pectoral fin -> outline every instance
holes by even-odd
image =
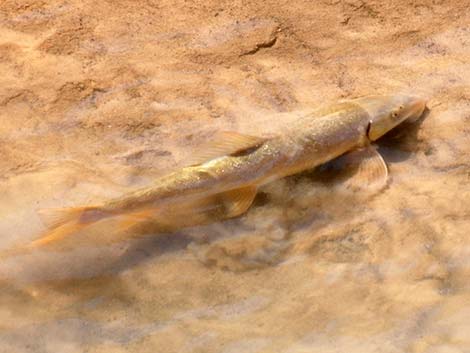
[[[213,140],[200,148],[200,152],[197,152],[189,161],[188,165],[197,165],[218,157],[235,154],[248,149],[257,147],[267,140],[266,138],[242,134],[229,131],[218,132],[211,140]]]
[[[349,178],[346,183],[347,187],[355,189],[361,189],[365,188],[380,189],[386,186],[388,177],[388,169],[386,164],[382,157],[374,146],[369,146],[364,148],[352,151],[345,156],[345,159],[348,166],[353,168],[355,171],[354,175]]]

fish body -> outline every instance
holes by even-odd
[[[159,179],[150,186],[136,191],[124,197],[113,200],[103,206],[102,210],[111,213],[120,213],[149,206],[157,206],[166,202],[176,202],[180,199],[189,197],[193,195],[202,195],[229,190],[248,184],[260,186],[274,180],[309,169],[324,163],[354,148],[363,146],[366,142],[365,133],[369,117],[367,112],[357,104],[350,103],[337,106],[338,110],[322,116],[304,116],[293,126],[288,129],[281,135],[276,136],[263,142],[251,152],[217,157],[202,164],[183,168]]]
[[[46,211],[42,213],[51,221],[51,231],[32,244],[42,245],[56,240],[73,233],[88,225],[105,218],[118,216],[127,218],[126,223],[130,225],[162,215],[170,216],[191,217],[222,209],[227,217],[237,216],[249,208],[259,187],[274,180],[312,168],[331,160],[348,152],[363,148],[406,119],[416,118],[421,115],[425,107],[424,101],[413,97],[401,96],[369,96],[339,103],[316,111],[303,117],[279,134],[271,138],[261,138],[233,133],[224,134],[210,147],[206,148],[204,156],[193,164],[158,179],[148,186],[98,206]],[[378,155],[379,163],[382,169],[385,165]]]

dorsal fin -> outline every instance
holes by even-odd
[[[230,131],[223,131],[215,134],[210,142],[201,147],[199,152],[196,152],[190,160],[188,165],[197,165],[218,157],[235,154],[242,151],[259,146],[268,139],[266,138],[242,134]]]

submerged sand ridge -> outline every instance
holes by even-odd
[[[379,148],[389,167],[390,181],[381,193],[357,193],[342,189],[344,177],[328,166],[265,186],[247,214],[237,219],[133,240],[110,233],[104,225],[84,234],[81,243],[68,242],[63,247],[5,258],[0,261],[0,351],[11,352],[268,352],[464,352],[470,349],[468,309],[470,198],[470,67],[468,1],[407,3],[370,1],[271,3],[169,2],[5,1],[0,4],[0,212],[1,250],[35,239],[44,228],[36,214],[37,208],[96,203],[142,185],[184,164],[194,149],[221,129],[266,136],[278,132],[297,117],[292,112],[312,109],[328,101],[374,93],[407,93],[427,98],[429,111],[420,122],[404,125],[379,141]]]

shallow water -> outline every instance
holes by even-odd
[[[139,9],[123,0],[118,5],[55,1],[24,8],[9,0],[0,6],[0,148],[2,152],[0,186],[0,249],[5,252],[37,237],[44,228],[35,212],[39,208],[96,203],[142,185],[182,164],[215,130],[232,130],[262,135],[277,133],[299,115],[291,112],[311,109],[327,101],[374,92],[418,94],[428,99],[428,111],[420,121],[397,128],[377,143],[389,167],[390,179],[385,190],[354,192],[343,187],[348,177],[327,166],[264,186],[248,213],[239,218],[173,232],[133,237],[130,231],[119,234],[112,223],[103,224],[53,248],[0,258],[0,352],[215,352],[219,353],[316,352],[470,352],[470,242],[470,56],[467,5],[461,2],[427,5],[319,2],[240,8],[209,18],[208,13],[220,5],[207,1],[209,9],[187,9],[185,5],[162,2],[158,9],[148,2]],[[149,18],[159,18],[159,25],[149,24]],[[340,14],[351,17],[344,24]],[[255,9],[260,19],[250,16]]]

